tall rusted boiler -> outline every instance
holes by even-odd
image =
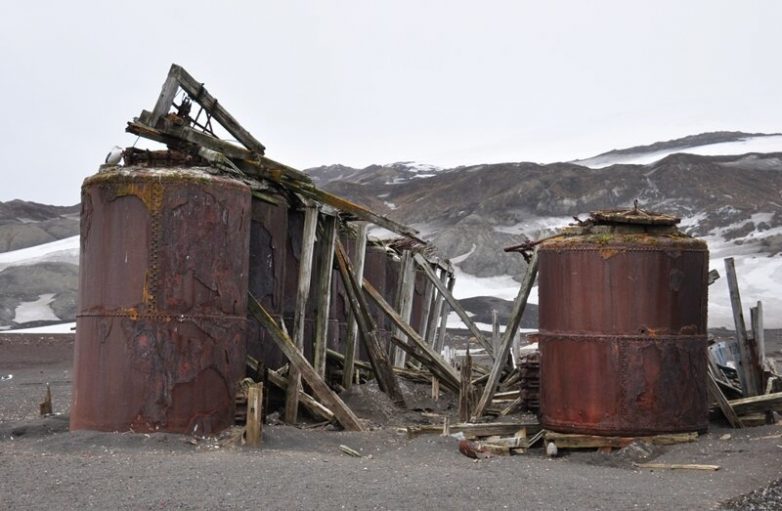
[[[701,431],[707,429],[706,352],[708,251],[705,242],[687,236],[676,229],[679,218],[633,209],[596,212],[584,226],[570,228],[539,246],[539,343],[541,355],[541,423],[546,428],[560,432],[606,435],[647,435],[672,432]]]
[[[233,424],[235,389],[244,372],[251,191],[243,183],[209,174],[200,168],[172,168],[112,167],[86,179],[82,189],[80,282],[70,429],[155,431],[211,433]]]

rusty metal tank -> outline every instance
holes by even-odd
[[[86,179],[82,188],[81,249],[79,298],[70,429],[155,431],[213,433],[233,424],[235,387],[244,374],[250,218],[250,190],[238,181],[215,176],[200,168],[174,168],[112,167]]]
[[[677,229],[678,218],[636,209],[595,212],[585,225],[570,228],[539,245],[539,344],[541,356],[541,422],[545,428],[561,432],[604,435],[642,435],[707,430],[706,354],[708,249],[705,242],[687,236]]]

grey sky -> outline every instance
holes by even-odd
[[[782,1],[485,1],[390,1],[180,2],[159,1],[110,2],[67,1],[6,3],[0,22],[0,90],[4,99],[0,127],[0,168],[5,176],[0,201],[18,198],[56,204],[78,203],[81,180],[95,171],[112,145],[132,145],[136,138],[124,133],[125,122],[153,105],[171,61],[184,65],[266,146],[268,156],[300,168],[337,162],[354,166],[410,160],[446,165],[507,161],[549,161],[589,156],[605,150],[712,130],[781,131],[782,95],[780,57]]]

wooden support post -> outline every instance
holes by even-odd
[[[744,397],[754,396],[760,394],[760,379],[756,355],[752,341],[748,338],[743,313],[733,258],[725,258],[726,275],[730,296],[741,360],[738,361],[738,371]]]
[[[418,330],[420,335],[427,341],[429,337],[428,330],[430,315],[432,313],[435,287],[429,282],[427,282],[423,299],[423,308]]]
[[[754,344],[757,351],[759,369],[761,374],[761,380],[763,371],[765,371],[767,365],[765,347],[765,339],[763,315],[763,306],[761,301],[758,301],[756,307],[750,308],[751,326],[753,333]]]
[[[440,323],[433,346],[435,353],[441,353],[444,347],[445,338],[447,331],[447,320],[449,313],[449,304],[445,302],[441,306]],[[455,277],[452,273],[448,273],[446,277],[447,283],[446,289],[452,294],[455,284]],[[441,293],[444,301],[445,298],[445,294]]]
[[[378,340],[376,326],[368,312],[367,303],[356,279],[352,267],[342,244],[338,239],[336,245],[336,254],[339,270],[348,298],[350,306],[357,321],[360,333],[370,359],[380,389],[397,405],[404,406],[404,400],[389,359]]]
[[[471,333],[486,351],[490,357],[495,358],[491,344],[485,338],[464,309],[437,277],[431,267],[428,261],[420,254],[415,254],[414,259],[420,268],[422,268],[429,279],[438,289],[444,296],[450,305],[467,327]]]
[[[412,307],[415,289],[415,266],[413,263],[411,252],[407,249],[403,254],[401,269],[401,279],[399,289],[397,296],[399,317],[406,323],[409,323],[412,311]],[[406,362],[406,352],[398,347],[394,351],[394,365],[397,367],[404,367]],[[397,327],[393,335],[403,340],[406,336],[401,328]]]
[[[343,370],[342,386],[346,389],[350,388],[353,383],[353,376],[358,336],[358,324],[356,318],[351,309],[348,318],[348,328],[345,351],[345,358]],[[354,275],[357,282],[362,282],[366,257],[367,236],[368,226],[367,222],[358,222],[357,227],[356,255],[355,258]]]
[[[334,413],[335,417],[346,430],[359,431],[365,430],[358,418],[342,400],[328,386],[306,359],[294,343],[282,330],[269,313],[252,294],[249,294],[248,305],[250,313],[255,317],[266,330],[277,346],[290,361],[290,370],[296,368],[312,390],[315,396]]]
[[[298,283],[296,301],[296,306],[294,314],[293,337],[296,348],[303,354],[306,308],[310,287],[313,255],[318,215],[318,209],[313,205],[308,205],[305,210],[304,226],[298,276]],[[290,424],[296,424],[298,416],[298,404],[299,388],[301,384],[301,376],[297,367],[292,364],[288,376],[288,387],[286,391],[285,421]]]
[[[319,241],[318,259],[320,264],[320,272],[317,277],[316,313],[315,336],[313,364],[320,376],[325,378],[326,368],[326,351],[328,343],[329,319],[332,283],[333,267],[337,221],[337,216],[321,214],[320,219],[322,230],[321,237]]]
[[[406,352],[412,359],[417,361],[427,368],[432,377],[442,381],[442,384],[454,392],[458,394],[459,390],[459,386],[455,385],[449,374],[444,372],[442,368],[433,361],[429,355],[418,349],[417,345],[412,342],[403,340],[395,336],[391,336],[390,340],[393,344]],[[395,372],[403,370],[395,367]]]
[[[465,357],[463,360],[460,373],[461,383],[459,394],[458,416],[460,422],[467,422],[471,416],[472,402],[473,395],[471,382],[472,376],[472,358],[469,351],[469,343],[468,343]]]
[[[447,379],[446,383],[452,388],[459,388],[460,377],[453,367],[446,362],[439,354],[435,353],[415,331],[410,325],[404,322],[401,318],[385,300],[382,296],[365,278],[363,285],[364,289],[371,300],[398,326],[406,333],[410,341],[423,353],[426,358],[442,372],[443,379]]]
[[[437,340],[438,325],[439,325],[444,299],[443,295],[438,291],[436,287],[433,287],[435,293],[433,308],[430,315],[428,325],[426,331],[425,339],[429,345],[434,346]],[[445,286],[448,275],[445,269],[440,269],[440,279]]]
[[[516,299],[498,352],[495,359],[483,393],[473,413],[474,419],[482,416],[493,397],[503,369],[506,365],[509,351],[522,317],[531,290],[534,284],[538,267],[538,255],[536,250],[527,266],[527,270]]]
[[[260,447],[262,440],[262,407],[263,383],[257,383],[249,386],[247,393],[247,410],[245,430],[245,439],[248,445],[252,447]]]

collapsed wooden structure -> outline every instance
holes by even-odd
[[[405,405],[397,378],[401,376],[442,386],[462,396],[465,417],[478,417],[488,409],[497,388],[517,380],[508,353],[535,276],[536,265],[531,265],[503,340],[496,346],[480,331],[453,295],[454,271],[449,261],[439,258],[415,230],[316,187],[304,173],[266,157],[265,148],[211,94],[182,67],[172,65],[155,106],[127,124],[126,131],[169,146],[165,153],[128,148],[124,153],[126,165],[184,164],[211,167],[215,173],[249,184],[253,194],[250,245],[249,312],[254,321],[248,329],[248,364],[270,385],[285,390],[285,421],[296,424],[300,404],[317,418],[336,419],[345,429],[360,430],[364,426],[333,389],[348,388],[362,376],[372,377],[395,404]],[[467,326],[475,341],[493,360],[491,371],[458,371],[440,356],[445,341],[446,319],[452,309]],[[400,240],[378,244],[368,240],[368,229],[372,224],[397,234]],[[222,140],[217,132],[220,126],[241,145]],[[476,385],[485,388],[476,405],[473,401]],[[328,360],[342,373],[327,372]]]

